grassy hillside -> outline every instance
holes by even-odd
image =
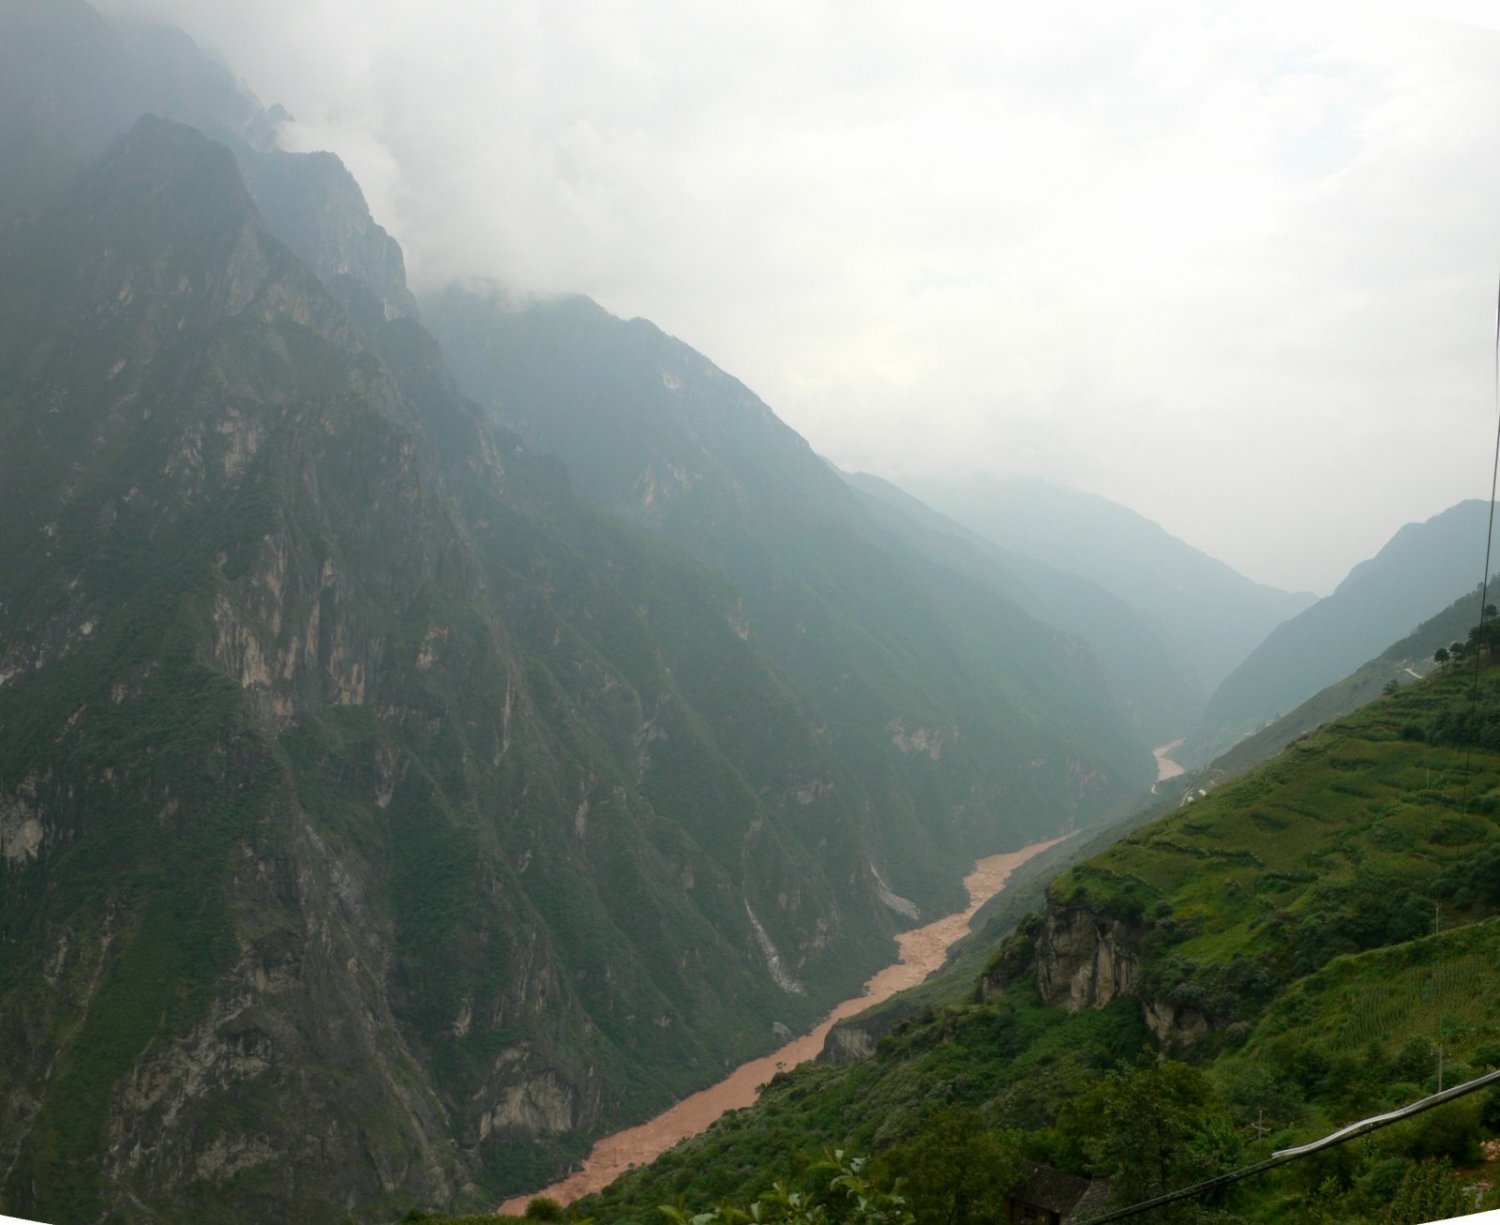
[[[1161,1167],[1170,1186],[1313,1137],[1500,1063],[1500,1018],[1492,1008],[1500,966],[1500,753],[1482,743],[1500,710],[1500,675],[1488,669],[1478,680],[1478,718],[1468,718],[1474,673],[1453,665],[1312,735],[1246,776],[1154,821],[1055,879],[1043,913],[1023,919],[964,997],[928,993],[924,1010],[895,1022],[870,1059],[809,1067],[775,1077],[753,1110],[739,1112],[578,1208],[600,1221],[651,1221],[656,1204],[751,1198],[774,1178],[793,1178],[827,1145],[874,1154],[877,1172],[923,1176],[923,1140],[961,1114],[968,1128],[1014,1154],[1080,1173],[1119,1174],[1131,1189],[1130,1127],[1109,1128],[1133,1093],[1172,1116],[1180,1130]],[[1233,1197],[1177,1218],[1378,1220],[1425,1178],[1447,1196],[1484,1159],[1478,1144],[1500,1127],[1500,1106],[1482,1097],[1455,1104],[1362,1142],[1242,1185]],[[1119,959],[1135,959],[1129,987],[1098,1006],[1068,1010],[1039,969],[1070,956],[1064,937],[1080,914]]]
[[[1480,610],[1481,589],[1477,586],[1348,675],[1317,693],[1292,711],[1245,738],[1196,775],[1195,786],[1210,785],[1239,774],[1275,754],[1297,738],[1378,698],[1391,684],[1404,685],[1427,674],[1434,666],[1434,652],[1465,639]]]

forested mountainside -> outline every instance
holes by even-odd
[[[1079,1175],[1108,1176],[1120,1204],[1210,1176],[1500,1065],[1500,1022],[1491,1006],[1500,981],[1500,674],[1487,664],[1472,709],[1475,677],[1468,664],[1447,666],[1296,743],[1279,756],[1076,865],[1051,883],[1043,910],[1020,922],[961,1001],[898,1022],[865,1060],[811,1065],[775,1077],[754,1109],[736,1114],[577,1208],[599,1222],[652,1221],[657,1204],[747,1203],[777,1179],[828,1198],[827,1174],[809,1167],[828,1145],[869,1156],[877,1185],[902,1177],[916,1219],[991,1220],[1037,1162]],[[1490,1090],[1341,1148],[1239,1184],[1229,1194],[1167,1214],[1173,1220],[1421,1221],[1474,1209],[1492,1176],[1491,1141],[1500,1131],[1500,1102]]]
[[[1482,577],[1488,503],[1468,499],[1422,523],[1407,524],[1373,557],[1355,566],[1334,592],[1278,626],[1217,688],[1184,751],[1187,758],[1200,763],[1344,677],[1427,618],[1435,616]]]
[[[1153,747],[1177,739],[1195,722],[1207,697],[1190,666],[1147,617],[1096,582],[1001,547],[930,508],[886,480],[863,473],[841,475],[883,529],[907,541],[922,552],[1018,601],[1032,616],[1082,638],[1100,664],[1112,697],[1124,710],[1132,728]]]
[[[975,813],[1049,812],[1059,824],[1087,823],[1149,786],[1153,772],[1096,662],[1079,639],[1039,622],[1005,594],[882,528],[824,461],[742,384],[645,320],[621,321],[584,298],[513,304],[493,286],[454,286],[423,301],[422,308],[461,385],[504,428],[514,427],[536,452],[562,458],[578,490],[597,505],[660,535],[734,583],[753,632],[868,785],[895,788],[897,804],[931,827],[969,827]],[[888,761],[892,742],[902,750],[897,766]]]
[[[805,1022],[882,958],[896,916],[882,903],[881,842],[838,764],[779,679],[737,632],[735,599],[716,582],[575,506],[555,478],[499,451],[457,400],[408,394],[318,282],[262,229],[227,152],[184,129],[146,120],[9,254],[4,324],[4,687],[0,692],[6,870],[3,999],[9,1096],[6,1207],[56,1220],[91,1219],[101,1203],[139,1199],[143,1216],[282,1216],[318,1203],[341,1211],[397,1190],[449,1196],[522,1184],[604,1122],[638,1113],[771,1039],[773,1021]],[[395,341],[422,348],[408,324]]]
[[[1205,699],[1277,625],[1314,603],[1311,593],[1291,593],[1253,581],[1175,537],[1147,518],[1108,499],[1033,479],[935,477],[902,481],[903,488],[995,544],[1089,579],[1132,606],[1152,624],[1191,669]]]
[[[826,586],[798,566],[794,532],[718,572],[576,497],[565,474],[464,400],[406,292],[399,253],[337,161],[277,152],[272,119],[181,37],[111,26],[82,4],[8,0],[0,11],[0,134],[16,156],[0,235],[0,714],[0,1078],[0,1209],[51,1221],[371,1218],[414,1201],[485,1206],[545,1179],[601,1130],[639,1117],[812,1020],[890,955],[892,931],[955,901],[969,860],[1114,811],[1149,780],[1150,757],[1118,716],[1084,645],[880,533],[852,510],[834,515],[847,555]],[[153,89],[181,119],[199,112],[227,143],[129,109]],[[738,388],[721,418],[796,440]]]

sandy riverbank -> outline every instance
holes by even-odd
[[[631,1166],[649,1162],[681,1140],[704,1131],[725,1112],[754,1104],[758,1088],[778,1072],[817,1057],[833,1024],[918,983],[943,964],[949,948],[968,932],[970,923],[980,906],[1001,891],[1015,868],[1063,839],[1055,839],[980,860],[964,882],[971,901],[966,909],[897,936],[899,960],[868,979],[861,995],[840,1004],[812,1031],[766,1056],[743,1064],[723,1080],[687,1098],[647,1122],[598,1141],[578,1172],[546,1189],[508,1200],[500,1211],[521,1214],[532,1195],[545,1195],[565,1204],[603,1188]]]

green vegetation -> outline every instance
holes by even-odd
[[[1500,869],[1500,760],[1465,717],[1475,677],[1470,668],[1442,670],[1295,744],[1277,759],[1146,826],[1057,876],[1047,895],[1053,918],[1086,913],[1140,965],[1129,993],[1100,1008],[1070,1012],[1043,1002],[1036,976],[1038,959],[1064,955],[1046,944],[1042,919],[1024,920],[988,959],[980,1003],[928,985],[926,1010],[896,1021],[867,1061],[802,1068],[773,1078],[757,1102],[576,1207],[598,1221],[646,1223],[657,1203],[748,1202],[773,1179],[788,1180],[827,1144],[868,1152],[887,1187],[903,1176],[909,1190],[942,1165],[936,1154],[986,1145],[989,1166],[1032,1160],[1078,1174],[1110,1177],[1116,1202],[1129,1202],[1224,1171],[1500,1065]],[[1478,1204],[1482,1140],[1500,1134],[1500,1096],[1489,1091],[1237,1185],[1219,1200],[1179,1206],[1161,1220],[1414,1220],[1424,1204]],[[1481,714],[1500,699],[1500,671],[1486,669],[1478,680]]]
[[[1,1079],[14,1106],[0,1121],[5,1204],[46,1220],[131,1219],[136,1201],[206,1221],[341,1209],[393,1212],[406,1194],[473,1208],[550,1179],[602,1131],[645,1116],[818,1017],[890,957],[893,932],[913,919],[878,879],[930,915],[954,903],[971,857],[1110,811],[1144,783],[1150,760],[1100,704],[1093,666],[1065,639],[988,592],[903,552],[898,566],[833,476],[780,425],[769,426],[834,520],[809,536],[795,519],[796,482],[757,495],[786,513],[762,539],[721,539],[741,569],[720,571],[579,501],[554,462],[535,459],[459,397],[435,342],[410,317],[389,320],[347,281],[328,287],[265,227],[228,149],[179,124],[148,117],[67,182],[44,209],[0,225],[0,591]],[[286,235],[319,267],[357,266],[315,245],[374,230],[347,178],[314,167],[272,209],[287,222],[304,195],[328,213]],[[760,428],[762,409],[735,393],[702,399],[728,431]],[[254,159],[263,199],[277,161]],[[129,52],[103,38],[100,63]]]
[[[79,96],[133,116],[125,42],[102,37],[85,67],[97,94],[47,82],[55,158],[29,130],[19,167],[48,164],[47,183],[0,188],[0,308],[0,1084],[5,1206],[56,1222],[279,1219],[394,1214],[414,1200],[476,1209],[558,1172],[600,1132],[652,1112],[850,994],[913,914],[944,909],[972,855],[1112,815],[1150,780],[1150,759],[1079,641],[1034,617],[998,580],[882,526],[751,393],[667,336],[574,301],[479,317],[463,361],[500,359],[485,397],[574,464],[572,480],[461,398],[434,339],[412,319],[396,253],[334,163],[248,159],[286,245],[267,230],[228,148],[164,119],[144,119],[87,167],[73,165],[108,134],[69,112]],[[1496,772],[1500,695],[1487,677],[1477,710],[1462,707],[1468,677],[1451,668],[1070,870],[1044,899],[1035,877],[1003,899],[951,978],[884,1012],[874,1059],[775,1077],[762,1102],[578,1210],[608,1220],[945,1221],[990,1220],[1041,1164],[1111,1178],[1121,1198],[1197,1176],[1494,1061],[1500,1036],[1478,999],[1493,996],[1500,889]],[[1497,1109],[1475,1100],[1183,1216],[1315,1205],[1338,1220],[1457,1201]],[[1134,993],[1067,1014],[1046,986],[1048,920],[1016,913],[1029,899],[1109,936]],[[24,4],[37,26],[84,5]],[[1484,634],[1448,653],[1485,660]],[[539,1199],[527,1219],[573,1216]]]
[[[866,806],[883,849],[882,868],[892,889],[932,913],[957,906],[957,880],[974,856],[993,850],[995,829],[1022,840],[1119,814],[1152,781],[1150,758],[1105,688],[1097,666],[1070,637],[1030,616],[1002,583],[952,564],[952,558],[879,522],[827,465],[747,390],[692,350],[641,320],[622,322],[583,298],[513,305],[497,290],[452,287],[422,304],[461,385],[502,423],[523,433],[531,447],[561,457],[578,489],[596,505],[648,529],[717,574],[739,594],[739,628],[773,662],[800,708],[822,727],[841,768],[816,802]]]

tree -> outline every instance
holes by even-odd
[[[1439,647],[1433,654],[1434,661],[1440,665],[1449,662],[1451,657],[1447,648]]]
[[[810,1194],[778,1182],[747,1207],[726,1203],[704,1212],[692,1212],[680,1203],[676,1206],[661,1206],[659,1210],[673,1225],[843,1225],[916,1225],[902,1195],[878,1187],[866,1174],[867,1159],[834,1149],[808,1173],[829,1175],[826,1195]]]
[[[1198,1069],[1172,1059],[1158,1062],[1153,1052],[1144,1051],[1134,1070],[1115,1072],[1067,1105],[1062,1126],[1083,1134],[1097,1171],[1112,1180],[1114,1201],[1121,1205],[1135,1203],[1220,1173],[1236,1164],[1240,1155],[1233,1130],[1217,1125],[1223,1114],[1207,1077]],[[1160,1220],[1192,1220],[1199,1214],[1199,1207],[1191,1204],[1162,1210]]]
[[[1386,1225],[1418,1225],[1422,1223],[1467,1214],[1475,1210],[1477,1198],[1472,1187],[1455,1180],[1450,1162],[1445,1159],[1440,1161],[1426,1160],[1413,1164],[1407,1172],[1391,1201],[1384,1218]]]
[[[915,1217],[925,1225],[972,1225],[1001,1219],[1005,1198],[1025,1180],[1024,1168],[1017,1153],[986,1127],[978,1111],[962,1106],[946,1106],[929,1118],[914,1138],[891,1149],[884,1164],[901,1177],[904,1191]]]

